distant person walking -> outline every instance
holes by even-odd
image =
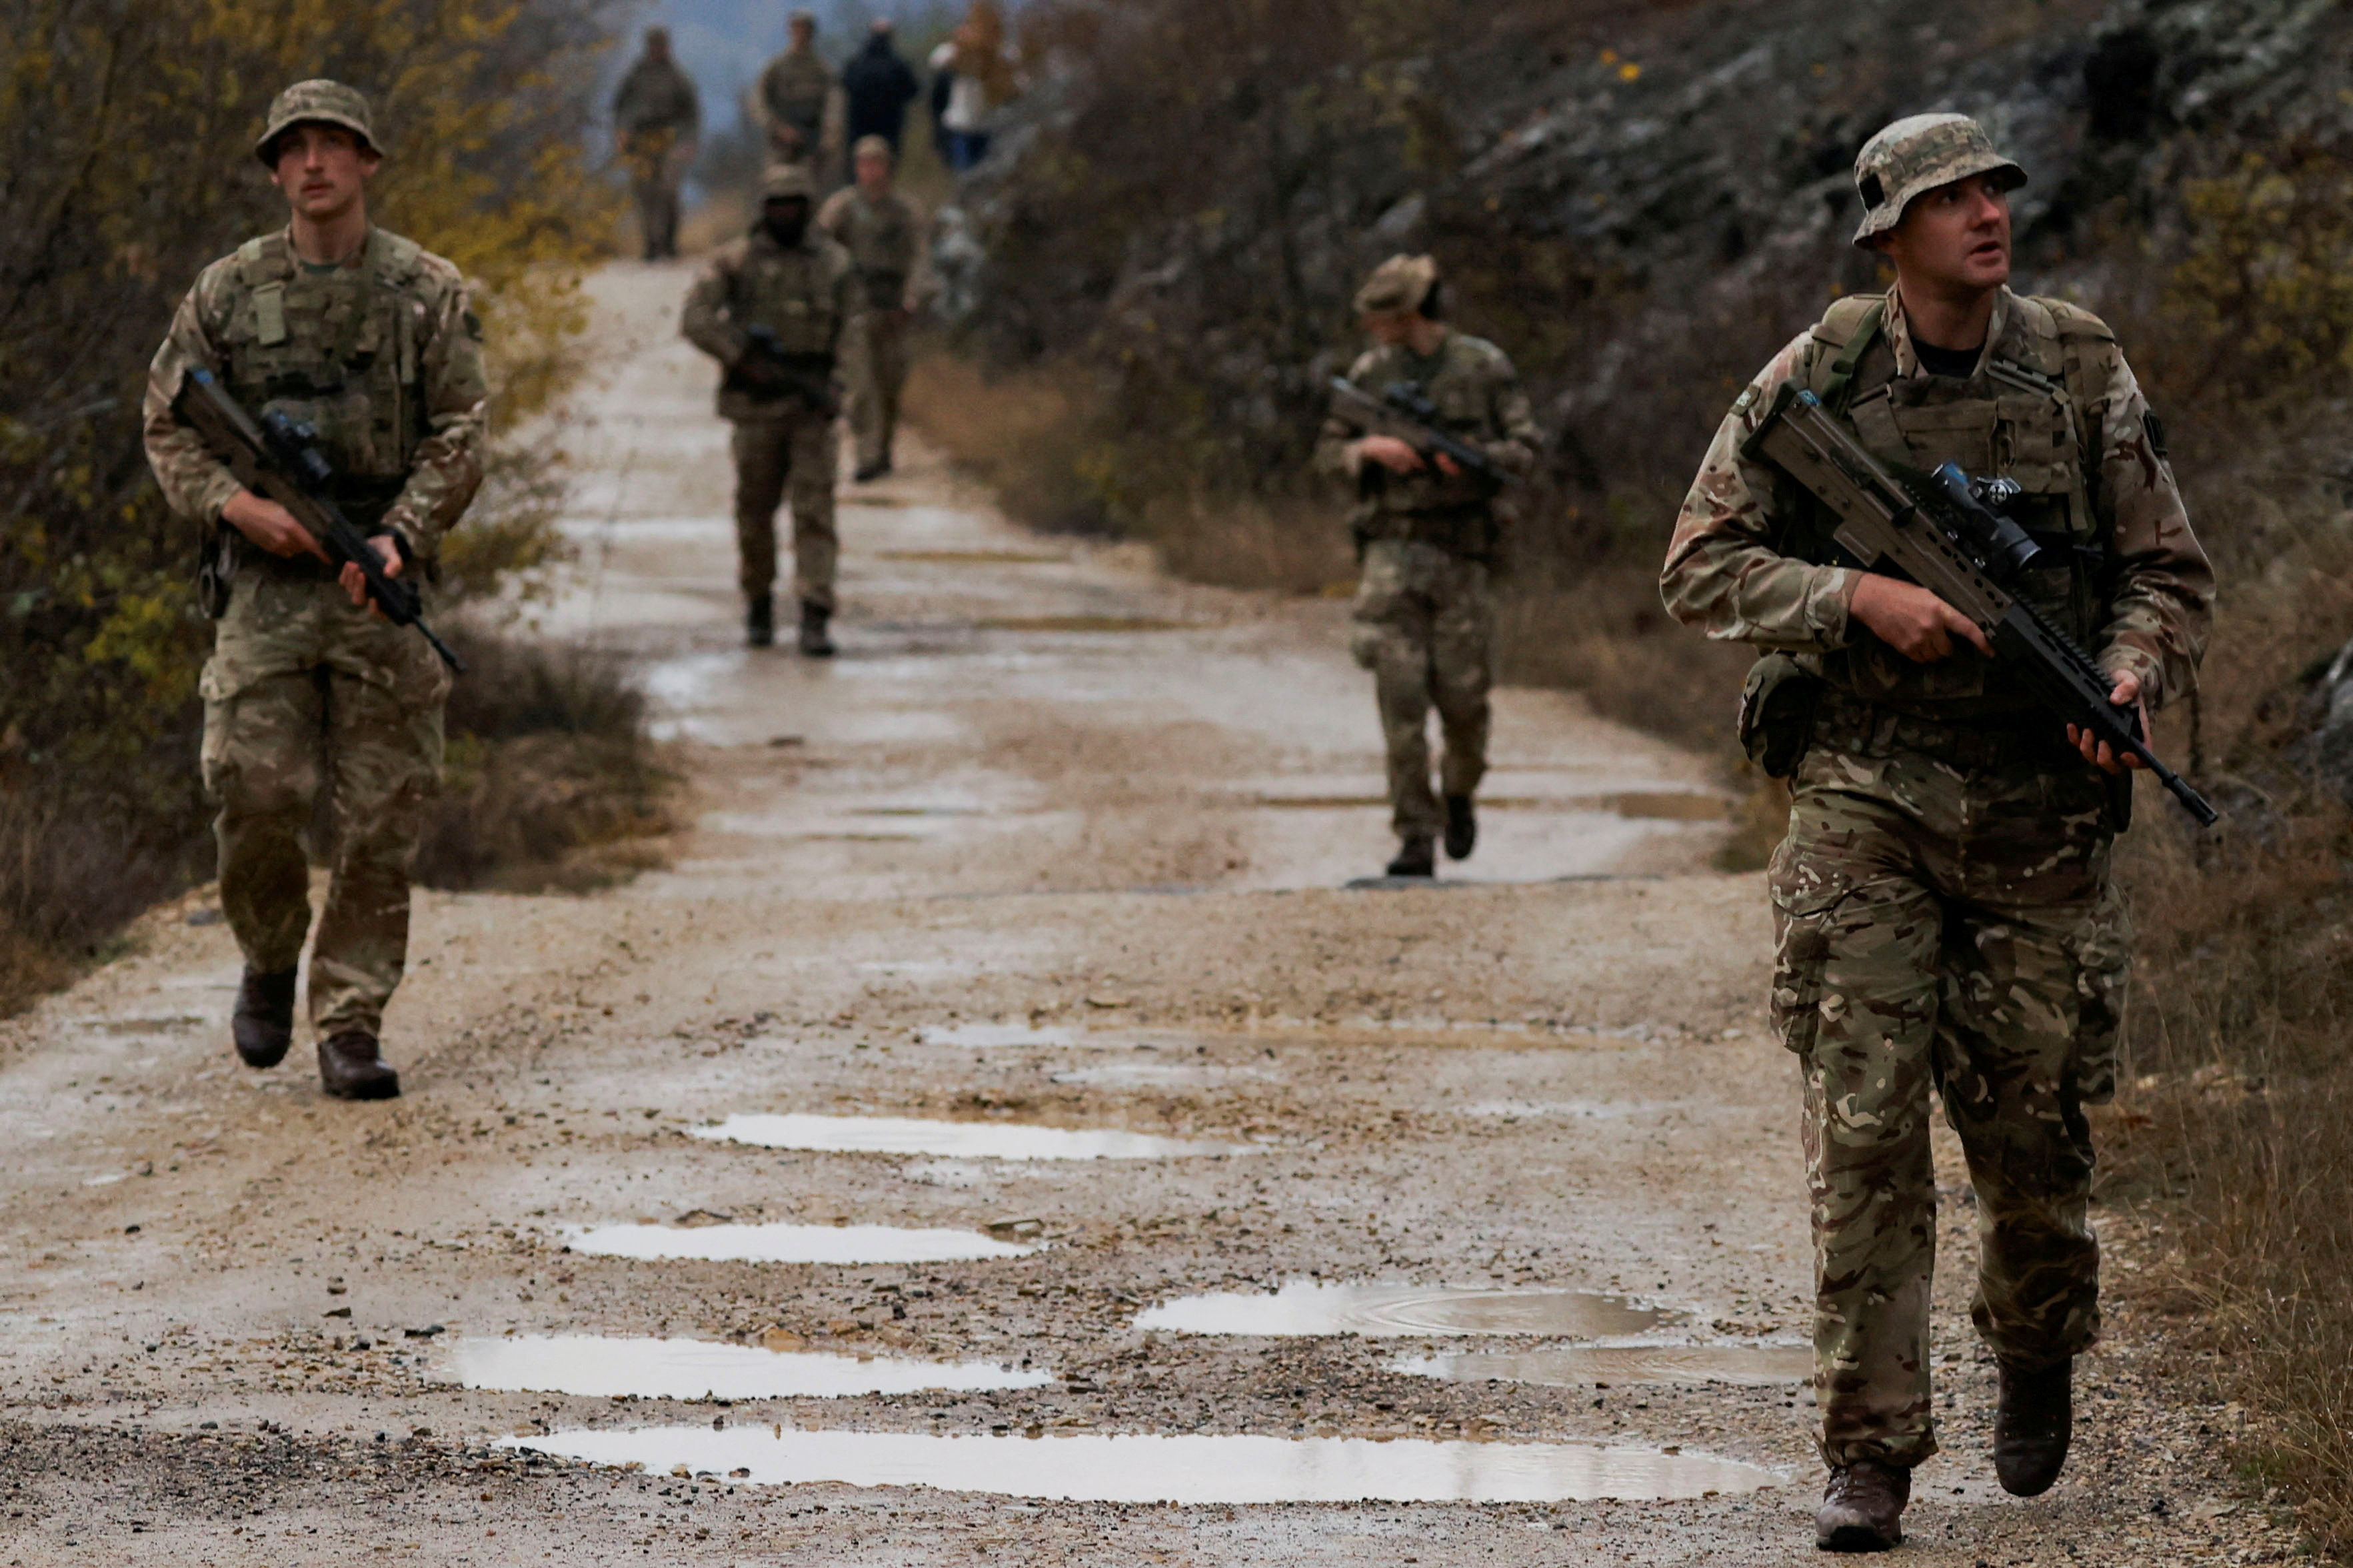
[[[691,79],[674,63],[668,29],[651,26],[644,33],[644,52],[623,79],[613,102],[617,153],[629,171],[646,261],[675,258],[680,188],[694,153],[700,130],[700,101]]]
[[[997,111],[1014,96],[1012,69],[1006,57],[1003,22],[997,8],[987,0],[976,0],[965,22],[929,58],[934,77],[931,100],[941,153],[952,172],[960,174],[974,167],[987,157]]]
[[[845,100],[845,135],[853,149],[852,178],[855,174],[855,147],[869,137],[881,139],[895,162],[901,154],[907,106],[921,94],[921,86],[912,66],[895,50],[893,23],[887,17],[874,20],[867,43],[844,68],[840,79]]]
[[[770,163],[807,166],[815,174],[823,142],[825,123],[835,85],[834,75],[816,50],[817,20],[811,12],[798,9],[788,17],[788,47],[767,63],[759,79],[754,96],[754,110],[765,132]]]
[[[894,162],[890,146],[878,134],[863,138],[854,148],[855,184],[828,198],[818,217],[818,227],[849,252],[867,309],[844,339],[844,351],[849,391],[849,419],[857,447],[856,482],[864,483],[892,471],[893,440],[901,395],[908,370],[905,341],[910,311],[907,290],[920,248],[920,221],[913,205],[892,189]]]

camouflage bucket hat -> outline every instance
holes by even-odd
[[[1384,262],[1371,273],[1356,295],[1354,306],[1359,315],[1404,315],[1419,310],[1438,280],[1438,269],[1434,258],[1429,255],[1409,256],[1400,254]]]
[[[761,183],[761,197],[763,201],[798,198],[814,202],[816,195],[815,179],[808,169],[802,164],[771,164],[764,173]]]
[[[1931,189],[1976,174],[2000,172],[2005,190],[2023,185],[2029,178],[2021,167],[1997,153],[1985,131],[1973,120],[1952,112],[1905,117],[1882,129],[1862,146],[1854,168],[1855,183],[1866,211],[1852,241],[1862,247],[1871,237],[1895,227],[1910,202]]]
[[[256,155],[267,165],[272,163],[271,148],[282,132],[302,122],[322,123],[345,128],[358,135],[365,145],[380,153],[384,150],[372,127],[369,102],[358,90],[330,79],[317,79],[296,83],[281,91],[270,103],[262,134],[255,144]]]

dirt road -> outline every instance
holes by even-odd
[[[1808,1560],[1817,1479],[1801,1368],[1808,1268],[1790,1065],[1760,1028],[1766,926],[1757,880],[1706,872],[1713,788],[1699,764],[1541,692],[1502,693],[1485,843],[1437,889],[1347,889],[1387,854],[1370,691],[1344,657],[1340,606],[1209,592],[1158,579],[1137,554],[1022,534],[915,448],[901,477],[846,495],[843,657],[827,666],[738,646],[723,442],[702,364],[672,334],[681,272],[617,268],[596,286],[609,374],[581,404],[580,570],[545,622],[628,653],[678,742],[693,817],[670,868],[594,898],[421,896],[413,970],[387,1030],[408,1094],[391,1106],[325,1102],[304,1062],[251,1073],[225,1043],[237,955],[203,893],[148,921],[127,955],[0,1032],[0,1562],[28,1563],[1780,1563]],[[2221,1484],[2213,1440],[2232,1415],[2153,1395],[2131,1320],[2084,1372],[2085,1443],[2057,1492],[2031,1503],[2000,1497],[1985,1461],[1990,1377],[1960,1314],[1968,1210],[1951,1185],[1938,1370],[1947,1453],[1919,1473],[1913,1555],[1931,1563],[2259,1561],[2286,1546]]]

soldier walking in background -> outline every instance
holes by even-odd
[[[332,572],[318,544],[281,506],[245,489],[173,408],[187,374],[209,370],[251,414],[277,411],[312,426],[339,478],[338,502],[383,554],[387,576],[427,572],[480,483],[487,396],[479,328],[456,267],[368,221],[364,188],[382,161],[366,100],[347,86],[317,79],[289,87],[271,105],[256,153],[290,204],[290,225],[206,268],[183,302],[153,363],[144,407],[146,452],[169,505],[205,529],[214,580],[229,585],[204,675],[203,780],[216,800],[221,902],[246,963],[231,1029],[239,1056],[257,1068],[277,1065],[290,1047],[298,963],[311,921],[303,836],[323,784],[334,823],[332,874],[311,956],[309,1008],[325,1092],[344,1099],[391,1098],[399,1081],[378,1047],[383,1013],[404,972],[410,905],[408,870],[426,805],[438,781],[448,676],[425,643],[374,613],[357,566]]]
[[[621,80],[613,106],[618,154],[629,171],[645,260],[675,258],[681,185],[693,158],[700,130],[699,99],[692,82],[672,59],[668,29],[651,26],[644,33],[644,53]]]
[[[845,137],[852,143],[852,179],[856,174],[854,161],[858,145],[869,138],[881,138],[895,161],[901,153],[904,122],[909,104],[921,94],[921,86],[910,64],[895,50],[893,24],[889,17],[875,18],[866,46],[845,65],[841,78],[845,104]]]
[[[866,308],[844,345],[849,390],[849,418],[858,454],[854,479],[861,484],[892,471],[893,441],[902,390],[908,372],[906,335],[910,311],[908,289],[920,248],[920,224],[913,205],[892,189],[892,149],[879,136],[868,136],[855,148],[855,184],[834,194],[820,209],[818,226],[847,250],[856,268]]]
[[[768,62],[758,79],[754,103],[767,140],[769,163],[808,166],[815,178],[836,79],[816,49],[817,20],[811,12],[794,11],[788,20],[789,47]]]
[[[2129,960],[2126,915],[2110,879],[2111,843],[2129,815],[2130,782],[2105,746],[2064,731],[2000,668],[1978,626],[1921,586],[1858,569],[1836,547],[1827,508],[1741,451],[1786,379],[1809,388],[1878,458],[1924,472],[1947,461],[2021,487],[2010,511],[2058,564],[2025,574],[2024,597],[2098,658],[2119,705],[2151,709],[2190,689],[2210,621],[2213,576],[2183,511],[2158,426],[2109,329],[2078,306],[2011,293],[2009,192],[2027,179],[1971,120],[1945,113],[1897,121],[1865,143],[1854,171],[1866,212],[1854,243],[1887,256],[1898,280],[1888,294],[1844,299],[1772,361],[1733,405],[1686,499],[1662,578],[1667,608],[1710,636],[1775,650],[1752,671],[1742,723],[1753,754],[1796,756],[1790,827],[1769,872],[1779,944],[1770,1012],[1801,1068],[1817,1268],[1816,1340],[1822,1451],[1831,1471],[1817,1540],[1830,1550],[1882,1550],[1898,1543],[1911,1469],[1935,1452],[1928,1316],[1936,1215],[1927,1104],[1934,1085],[1968,1157],[1981,1250],[1972,1316],[1999,1364],[1994,1464],[2006,1490],[2034,1496],[2056,1480],[2072,1438],[2071,1361],[2098,1337],[2097,1247],[2087,1215],[2094,1156],[2083,1108],[2109,1099]]]
[[[797,588],[800,604],[799,652],[810,657],[829,657],[838,539],[835,525],[836,438],[832,378],[844,337],[859,331],[864,296],[849,254],[810,224],[815,185],[807,166],[781,164],[764,176],[761,218],[747,236],[731,242],[713,256],[686,299],[681,323],[684,336],[725,367],[716,409],[733,424],[741,586],[747,601],[747,642],[756,647],[774,642],[773,587],[776,567],[776,512],[789,489]]]
[[[1314,458],[1319,470],[1354,483],[1359,501],[1352,520],[1362,559],[1351,652],[1376,678],[1376,694],[1387,743],[1388,791],[1399,850],[1386,868],[1392,877],[1431,877],[1440,832],[1451,858],[1467,858],[1476,843],[1473,794],[1486,768],[1494,623],[1490,574],[1500,535],[1495,484],[1440,454],[1426,455],[1393,435],[1362,435],[1336,412],[1324,426]],[[1492,343],[1451,330],[1443,318],[1441,280],[1431,258],[1398,256],[1373,271],[1354,301],[1365,330],[1377,344],[1355,362],[1349,379],[1368,389],[1410,384],[1435,407],[1443,431],[1482,451],[1505,472],[1525,474],[1534,465],[1539,439],[1528,403],[1509,358]],[[1440,797],[1433,794],[1427,725],[1434,705],[1444,740]]]

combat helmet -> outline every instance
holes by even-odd
[[[1852,243],[1866,248],[1873,237],[1896,227],[1910,202],[1931,189],[1979,174],[1999,174],[2004,191],[2027,184],[2025,170],[1996,151],[1985,130],[1973,119],[1956,113],[1930,113],[1904,118],[1883,128],[1864,143],[1854,166],[1854,181],[1866,210]]]
[[[364,145],[380,153],[385,150],[374,131],[368,100],[356,89],[328,79],[314,79],[296,83],[279,93],[269,108],[263,132],[255,144],[256,156],[266,165],[273,165],[272,150],[277,139],[286,131],[303,122],[324,123],[346,129],[359,136]]]
[[[763,174],[760,193],[762,201],[800,198],[813,203],[816,198],[816,185],[813,174],[803,164],[780,163],[768,165]]]

